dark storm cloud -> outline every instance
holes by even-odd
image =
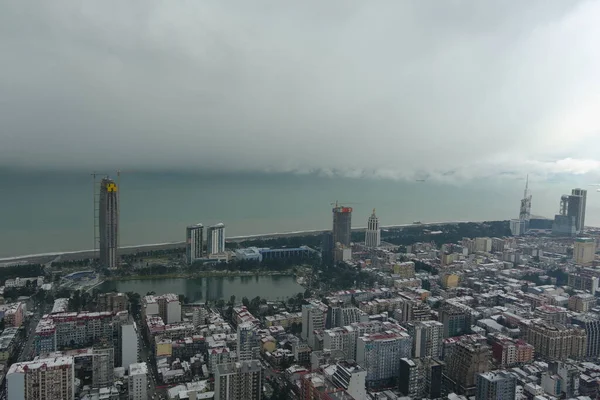
[[[398,178],[419,171],[452,171],[461,178],[508,169],[554,172],[586,173],[600,170],[592,144],[598,148],[600,85],[597,75],[600,62],[595,43],[599,33],[600,3],[566,1],[312,1],[292,2],[270,1],[147,1],[24,1],[0,2],[0,164],[5,165],[94,168],[116,165],[123,168],[206,168],[308,172],[318,169],[321,173]]]

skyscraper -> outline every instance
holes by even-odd
[[[572,190],[571,196],[581,196],[580,206],[576,218],[576,228],[578,232],[582,232],[585,226],[586,201],[587,197],[587,190],[582,189],[576,188]]]
[[[207,229],[207,251],[209,255],[216,254],[221,254],[225,252],[225,225],[222,223],[218,223],[218,224],[211,226]]]
[[[555,216],[552,228],[552,234],[559,236],[574,236],[577,232],[577,217],[579,214],[579,209],[578,204],[581,204],[581,196],[576,196],[562,195],[561,197],[559,211]]]
[[[187,262],[191,264],[196,259],[202,258],[203,254],[204,229],[203,225],[199,223],[199,224],[188,226],[186,229],[186,254]]]
[[[531,205],[532,196],[529,194],[528,185],[528,175],[527,177],[526,184],[524,192],[524,196],[521,202],[519,217],[520,221],[521,220],[527,221],[527,226],[530,219]]]
[[[528,186],[528,178],[527,176],[526,184],[523,197],[521,200],[519,216],[519,219],[514,219],[510,221],[510,225],[511,233],[515,236],[520,236],[524,234],[529,229],[529,225],[531,209],[531,203],[532,197],[529,193]]]
[[[98,218],[99,218],[100,263],[102,267],[111,268],[116,268],[118,265],[118,258],[117,254],[118,248],[118,230],[119,220],[118,188],[116,183],[111,179],[107,177],[101,180],[100,185],[99,210]]]
[[[337,201],[336,204],[332,211],[333,213],[333,242],[334,246],[339,243],[346,247],[350,247],[351,241],[351,226],[352,208],[350,207],[338,206]]]
[[[375,208],[372,213],[368,220],[367,228],[365,236],[365,246],[370,248],[374,248],[379,246],[381,242],[381,233],[378,219],[375,213]]]

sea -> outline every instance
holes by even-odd
[[[222,222],[226,225],[226,237],[323,229],[330,229],[332,203],[338,202],[353,208],[352,227],[364,227],[374,208],[383,226],[411,223],[415,221],[428,222],[495,220],[517,218],[525,182],[524,178],[504,177],[457,182],[403,181],[388,179],[345,178],[309,174],[279,173],[251,173],[221,174],[198,172],[123,172],[120,177],[120,229],[122,246],[184,241],[186,225],[201,223],[207,225]],[[55,252],[80,251],[94,248],[94,181],[89,171],[42,171],[0,170],[0,258]],[[560,196],[575,187],[584,186],[585,182],[563,179],[543,182],[531,181],[532,214],[551,218],[558,211]],[[586,225],[600,226],[600,193],[588,191]]]

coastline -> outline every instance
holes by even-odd
[[[49,262],[56,258],[60,258],[61,261],[67,261],[84,259],[94,257],[95,250],[91,249],[86,250],[82,250],[58,252],[51,252],[16,256],[0,258],[0,266],[7,265],[12,265],[20,263],[44,263]],[[265,240],[279,238],[299,236],[315,236],[331,230],[328,229],[322,229],[318,230],[312,230],[281,232],[236,236],[227,238],[225,242],[237,242],[260,239]],[[119,254],[132,254],[144,251],[165,250],[185,247],[185,241],[177,241],[175,242],[169,242],[123,246],[119,248]],[[395,229],[416,226],[447,225],[470,222],[477,223],[484,221],[444,221],[442,222],[430,222],[389,225],[381,226],[381,229]],[[351,231],[364,231],[367,227],[355,227]]]

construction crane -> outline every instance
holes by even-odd
[[[596,189],[597,192],[600,192],[600,185],[600,184],[590,184],[590,186],[597,187],[599,187],[599,188]]]
[[[362,203],[354,202],[343,202],[345,201],[340,202],[336,200],[335,202],[330,203],[330,205],[337,207],[338,207],[340,203],[346,205],[353,205],[360,204]]]

